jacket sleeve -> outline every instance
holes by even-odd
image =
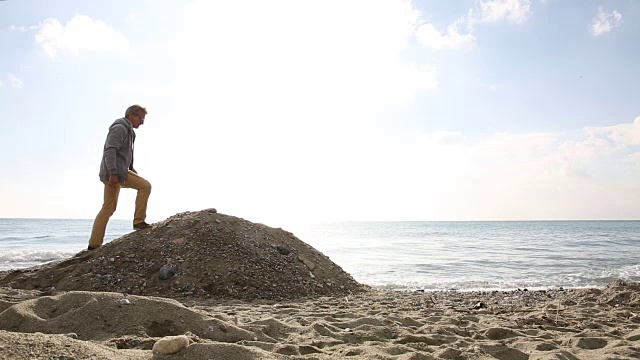
[[[127,134],[127,130],[125,126],[121,124],[114,124],[109,130],[103,154],[105,161],[106,166],[108,170],[109,175],[119,175],[116,164],[116,154],[118,149],[123,145],[126,140]]]

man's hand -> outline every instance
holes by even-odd
[[[110,187],[115,188],[119,186],[119,182],[118,175],[110,175],[108,183],[109,188]]]

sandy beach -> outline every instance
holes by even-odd
[[[148,229],[127,234],[96,250],[83,251],[68,259],[30,268],[0,273],[0,359],[26,359],[185,359],[383,359],[406,360],[435,359],[640,359],[640,284],[616,280],[603,289],[575,289],[492,291],[381,291],[359,283],[326,256],[285,230],[206,210],[178,214]]]
[[[178,301],[172,299],[101,292],[64,292],[43,297],[40,291],[1,288],[0,293],[0,359],[404,359],[640,359],[640,284],[617,281],[603,289],[491,292],[421,292],[371,291],[362,294],[287,301],[259,301],[183,299]],[[154,343],[166,336],[187,335],[190,344],[175,354],[165,355],[152,351]]]

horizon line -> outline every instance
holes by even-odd
[[[539,219],[495,220],[497,219],[490,220],[484,219],[486,220],[328,220],[316,222],[303,222],[306,223],[331,223],[348,222],[355,223],[378,222],[566,222],[615,221],[625,222],[636,221],[640,221],[640,219],[626,219],[620,218],[622,219]],[[95,218],[57,218],[35,217],[0,217],[0,220],[89,220],[93,221]],[[111,218],[111,220],[133,220],[128,218]],[[220,213],[223,215],[238,217],[238,216]],[[162,221],[167,219],[153,221],[156,222]],[[302,223],[299,221],[294,221],[294,223]]]

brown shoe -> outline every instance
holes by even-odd
[[[88,250],[90,251],[93,250],[97,249],[99,247],[94,247],[89,245],[87,249]]]
[[[152,227],[153,226],[149,224],[143,221],[143,222],[138,223],[133,225],[133,229],[136,230],[140,230],[147,229]]]

